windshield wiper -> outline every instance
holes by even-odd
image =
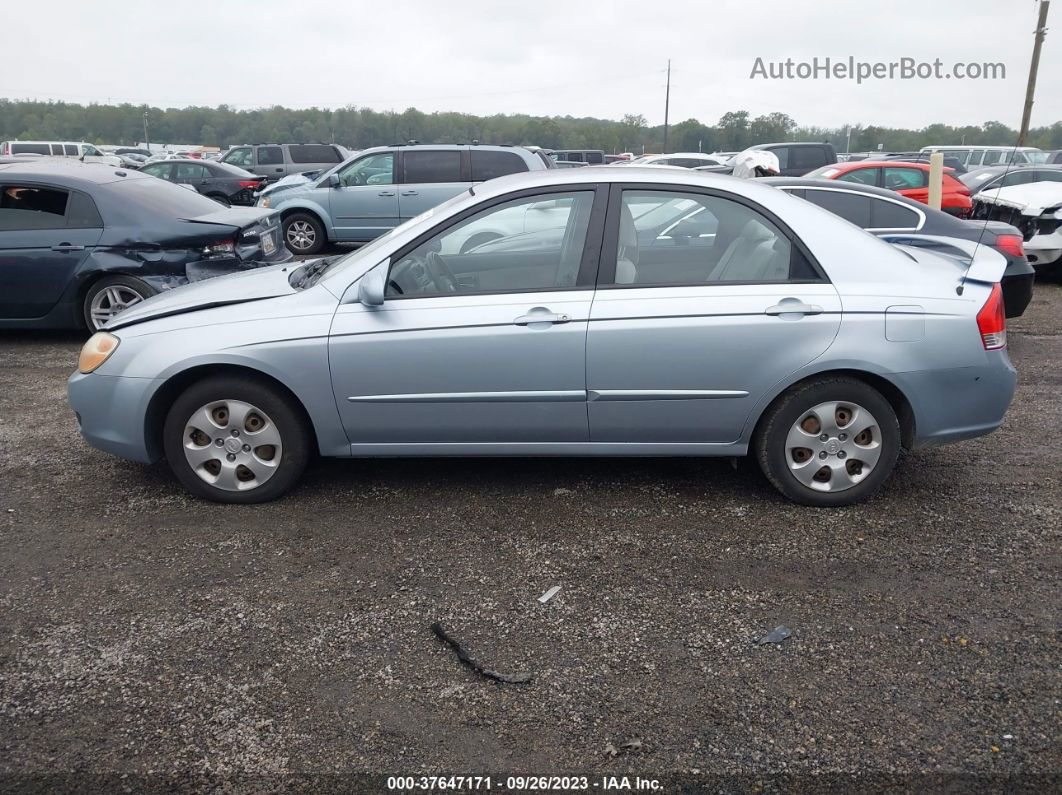
[[[291,281],[292,286],[297,289],[301,289],[311,286],[328,268],[331,264],[344,255],[340,254],[320,259],[302,267],[299,271],[297,277]]]

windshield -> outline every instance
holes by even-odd
[[[1025,153],[1030,163],[1038,164],[1045,164],[1048,160],[1048,153],[1041,151],[1028,151]]]

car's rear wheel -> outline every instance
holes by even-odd
[[[231,207],[231,203],[227,197],[220,195],[210,195],[209,197],[225,207]]]
[[[879,488],[894,468],[901,445],[900,427],[894,410],[881,393],[862,381],[846,377],[826,377],[799,385],[783,395],[770,406],[761,421],[753,440],[755,454],[766,477],[781,492],[790,499],[801,504],[820,507],[847,505],[863,500]]]
[[[167,414],[163,431],[163,445],[169,465],[180,482],[195,495],[214,501],[228,503],[258,503],[275,499],[289,490],[302,474],[310,458],[311,433],[300,409],[286,393],[263,380],[241,376],[218,376],[195,383],[179,396]]]
[[[283,222],[283,229],[285,242],[288,248],[296,255],[311,255],[320,252],[328,241],[323,227],[319,220],[310,214],[302,213],[293,213],[285,218]]]
[[[112,276],[101,279],[93,284],[86,293],[83,305],[83,317],[90,332],[98,331],[103,325],[123,310],[144,300],[158,292],[144,280],[128,276]]]

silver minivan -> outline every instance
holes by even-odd
[[[42,141],[5,141],[0,144],[0,155],[39,155],[44,156],[74,158],[87,162],[95,162],[120,167],[124,164],[122,159],[115,155],[104,152],[92,144],[84,142]]]
[[[264,144],[244,145],[232,147],[220,158],[221,162],[238,167],[265,178],[269,183],[296,173],[329,169],[347,159],[351,153],[343,147],[336,144]]]

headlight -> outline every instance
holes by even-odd
[[[78,371],[84,374],[91,373],[103,364],[111,356],[118,346],[120,341],[115,335],[102,331],[94,334],[84,345],[80,353],[78,364]]]
[[[265,196],[260,198],[258,203],[260,207],[266,208],[270,208],[270,196]]]

